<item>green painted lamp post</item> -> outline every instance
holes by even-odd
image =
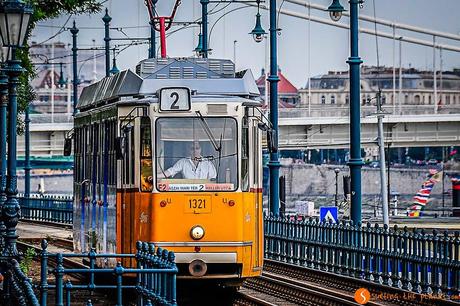
[[[278,85],[279,79],[278,75],[277,52],[277,34],[278,30],[277,25],[277,0],[270,0],[270,30],[269,28],[270,36],[270,74],[268,78],[270,86],[270,94],[269,98],[270,104],[270,122],[271,120],[273,130],[272,149],[270,153],[270,160],[268,164],[270,172],[270,187],[269,202],[270,212],[274,215],[279,215],[279,169],[280,167],[278,147]]]
[[[155,58],[156,56],[156,43],[155,30],[153,25],[151,21],[150,24],[150,44],[148,52],[148,57],[151,58]],[[152,3],[154,10],[158,1],[159,0],[153,0]]]
[[[360,65],[362,61],[358,53],[358,40],[359,32],[358,13],[359,5],[363,3],[363,0],[349,0],[350,10],[350,56],[347,62],[350,67],[349,73],[350,77],[350,158],[348,164],[350,168],[351,184],[351,206],[350,213],[351,219],[356,225],[361,221],[362,206],[361,203],[361,170],[363,163],[361,156],[360,118]],[[332,20],[338,21],[340,18],[344,9],[340,4],[340,0],[334,0],[328,9]]]
[[[77,35],[79,31],[79,30],[76,26],[76,24],[74,20],[73,25],[73,26],[70,30],[72,37],[73,44],[72,45],[72,56],[73,78],[72,82],[73,88],[73,112],[74,116],[76,113],[76,109],[78,97],[78,81],[77,60],[77,50],[78,52],[77,43]]]
[[[17,85],[20,83],[18,78],[22,71],[21,62],[16,59],[16,50],[22,47],[27,32],[32,9],[21,1],[15,0],[1,2],[0,10],[0,32],[3,46],[11,48],[12,52],[12,58],[8,62],[7,74],[9,79],[8,90],[9,97],[8,102],[8,150],[7,173],[7,182],[6,189],[7,199],[2,208],[2,214],[1,218],[6,227],[5,240],[5,246],[2,253],[3,256],[18,257],[18,252],[16,246],[16,242],[17,238],[16,229],[20,214],[20,207],[17,198],[17,159],[17,137],[16,133],[17,121]]]
[[[198,36],[198,42],[197,46],[194,50],[196,53],[197,57],[200,57],[202,53],[203,48],[202,43],[202,33],[199,33]]]
[[[105,35],[104,39],[105,45],[105,61],[106,77],[110,76],[110,32],[109,28],[110,22],[113,19],[109,16],[108,12],[108,8],[107,10],[106,8],[104,17],[102,19],[104,23]]]
[[[202,45],[201,54],[203,58],[207,58],[209,49],[208,48],[208,13],[207,8],[210,1],[208,0],[200,0],[200,2],[202,6],[202,26],[201,24],[202,32],[202,40],[201,38]]]
[[[113,52],[113,64],[111,69],[110,72],[111,75],[114,75],[120,72],[120,71],[117,66],[116,63],[116,59],[115,52],[116,54],[116,50],[114,47]]]
[[[5,203],[7,199],[6,193],[7,165],[6,152],[7,154],[7,112],[8,78],[5,73],[5,69],[6,63],[8,59],[9,47],[1,47],[2,54],[0,74],[0,154],[1,158],[0,165],[0,213],[2,212]],[[5,227],[2,219],[0,214],[0,253],[4,246],[4,241]]]
[[[59,63],[60,67],[60,76],[58,81],[58,85],[60,88],[64,88],[64,87],[67,83],[67,82],[64,77],[63,68],[63,63],[61,63],[63,62]]]

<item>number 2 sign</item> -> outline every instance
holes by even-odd
[[[160,111],[189,111],[191,108],[191,103],[190,92],[189,88],[183,87],[178,87],[174,88],[162,88],[160,91]]]

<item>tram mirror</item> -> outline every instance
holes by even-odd
[[[268,131],[269,128],[268,128],[267,124],[263,123],[264,122],[259,122],[258,124],[258,128],[263,131]]]
[[[116,159],[118,160],[122,160],[124,157],[124,147],[125,141],[124,137],[116,137],[115,143],[116,155]]]
[[[71,155],[72,147],[72,139],[70,138],[65,138],[64,143],[64,156],[69,156]]]
[[[271,129],[267,131],[267,141],[268,147],[271,153],[274,153],[278,151],[278,147],[277,134],[274,129]]]

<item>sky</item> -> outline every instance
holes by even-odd
[[[336,70],[348,70],[347,59],[349,55],[349,31],[347,30],[280,14],[278,18],[278,26],[281,30],[278,36],[278,65],[284,75],[297,87],[305,87],[309,76],[315,76]],[[238,8],[244,6],[236,3],[226,4],[209,3],[209,12],[210,47],[212,51],[209,57],[235,59],[237,70],[251,68],[255,77],[259,76],[262,68],[268,64],[268,39],[257,44],[248,33],[254,28],[257,9],[253,7]],[[459,18],[460,0],[365,0],[361,15],[374,16],[374,4],[377,18],[427,29],[460,35],[460,23]],[[93,46],[93,39],[100,48],[104,43],[103,12],[93,15],[65,16],[39,23],[33,31],[31,40],[37,43],[59,41],[71,44],[71,35],[68,30],[56,35],[61,29],[71,27],[74,20],[80,30],[78,34],[78,44],[81,49]],[[146,38],[150,35],[148,14],[143,0],[101,0],[112,18],[111,27],[111,38]],[[399,66],[399,51],[397,43],[394,53],[392,40],[380,37],[376,40],[374,35],[360,34],[359,54],[365,65],[377,65],[377,53],[379,64],[392,67],[394,61]],[[199,30],[198,26],[173,26],[168,33],[172,33],[167,39],[167,53],[169,57],[189,57],[194,55]],[[401,46],[401,62],[403,67],[412,67],[424,70],[433,70],[433,48],[403,42]],[[148,53],[146,44],[126,47],[127,40],[113,40],[112,45],[119,45],[120,51],[117,55],[117,65],[119,69],[133,69],[139,61],[146,58]],[[193,21],[201,17],[201,6],[199,0],[182,0],[176,15],[175,21]],[[442,50],[442,70],[449,70],[460,67],[460,53],[446,50]],[[287,10],[307,15],[309,10],[305,7],[278,0],[278,5]],[[432,42],[433,36],[407,31],[397,30],[396,35],[404,36]],[[174,0],[158,0],[158,12],[162,15],[170,15]],[[440,38],[436,38],[436,42],[460,48],[460,41]],[[262,25],[267,33],[269,28],[268,11],[261,9]],[[327,12],[311,9],[310,15],[329,19]],[[325,6],[330,4],[332,0],[299,0]],[[440,51],[436,49],[435,57],[436,69],[440,69],[441,56]],[[374,30],[374,23],[360,21],[360,27]],[[392,28],[377,24],[377,30],[391,34]],[[345,15],[339,22],[348,24],[349,20]],[[341,0],[342,5],[348,10],[348,1]],[[103,71],[98,71],[98,75],[103,76]]]

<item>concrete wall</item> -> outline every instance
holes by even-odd
[[[349,170],[347,166],[325,165],[299,164],[286,165],[281,168],[280,175],[285,175],[286,179],[286,193],[293,196],[308,195],[331,195],[335,194],[335,174],[334,169],[339,167],[340,171],[338,178],[339,190],[339,194],[343,195],[342,175],[349,175]],[[414,195],[420,188],[428,173],[428,169],[404,169],[396,168],[390,170],[390,180],[391,190],[402,195]],[[378,168],[374,168],[362,167],[362,194],[380,194],[380,174]],[[433,189],[433,195],[442,194],[441,182],[438,182]],[[451,187],[450,178],[445,175],[444,182],[444,188],[447,192]]]

